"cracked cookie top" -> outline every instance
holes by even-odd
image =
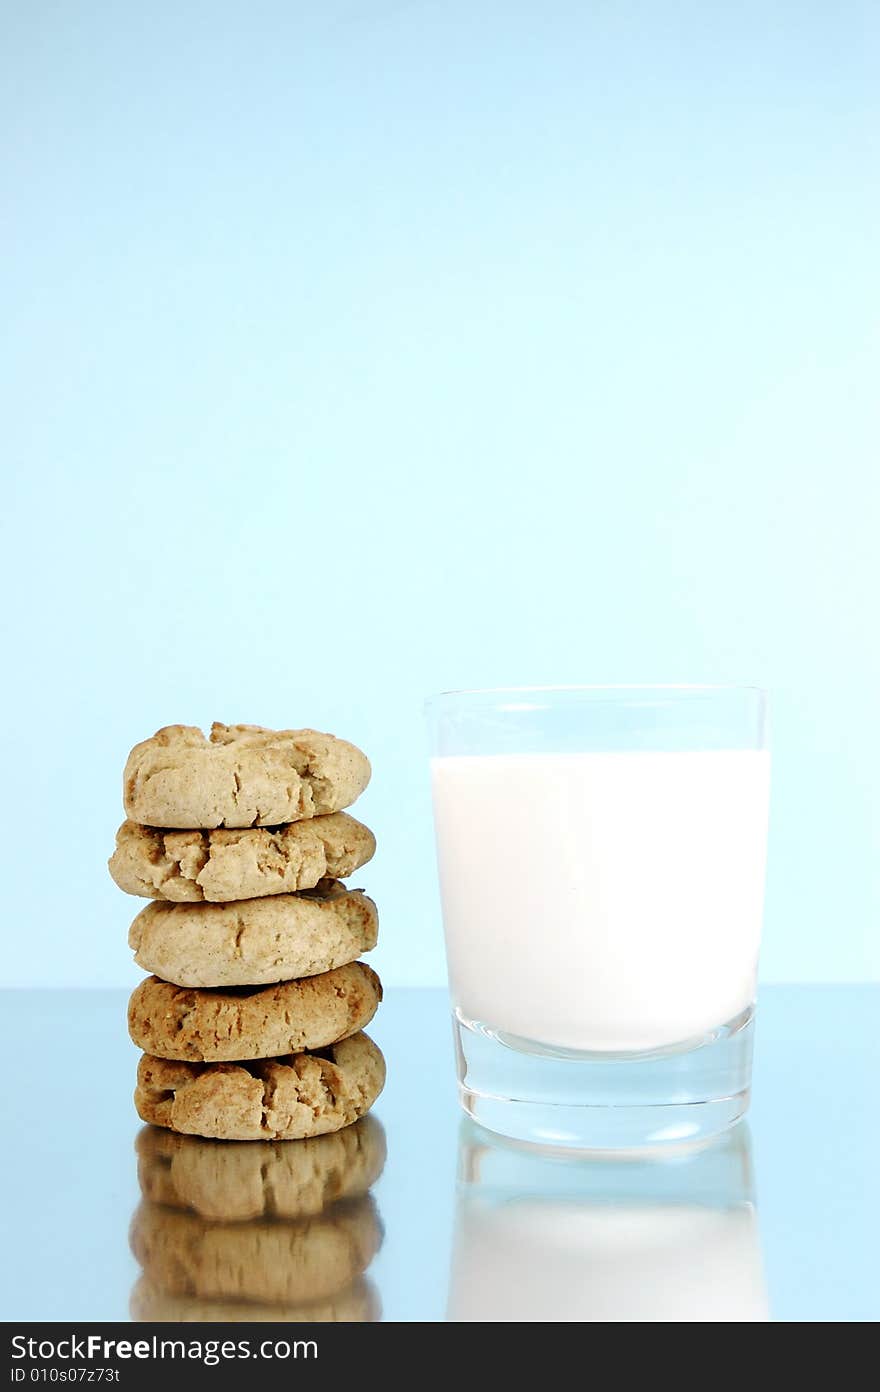
[[[359,748],[334,736],[308,729],[275,731],[248,725],[228,726],[214,722],[208,739],[198,727],[169,725],[133,748],[127,761],[123,781],[123,802],[128,819],[148,826],[180,829],[275,826],[336,812],[354,803],[370,779],[370,763]]]
[[[128,940],[139,966],[168,982],[191,987],[212,987],[258,985],[316,975],[354,960],[376,945],[378,928],[376,905],[362,891],[347,889],[337,881],[326,880],[312,890],[220,904],[151,903],[141,910],[131,925]]]
[[[375,852],[375,838],[368,828],[346,813],[340,812],[278,827],[200,830],[167,830],[125,821],[117,832],[116,848],[108,863],[111,876],[120,888],[135,896],[181,902],[229,902],[314,888],[322,878],[344,878],[366,863]]]
[[[319,1051],[303,1052],[286,1057],[233,1063],[195,1063],[170,1061],[143,1054],[138,1067],[135,1106],[142,1120],[186,1134],[230,1140],[287,1140],[330,1133],[350,1124],[368,1111],[385,1085],[385,1060],[380,1050],[366,1034],[361,1032]]]
[[[136,988],[129,1001],[128,1022],[131,1040],[145,1052],[166,1059],[214,1062],[271,1058],[324,1047],[356,1033],[372,1020],[383,994],[377,973],[360,961],[318,975],[268,986],[218,990],[181,988],[151,975]]]

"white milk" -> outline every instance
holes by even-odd
[[[585,1051],[647,1050],[690,1041],[740,1014],[753,1000],[761,926],[769,788],[769,753],[746,751],[529,754],[440,757],[431,761],[441,891],[453,1001],[464,1017],[528,1040]]]
[[[765,1322],[769,1317],[755,1211],[748,1203],[720,1209],[692,1204],[580,1203],[514,1196],[503,1203],[460,1199],[450,1281],[448,1320],[458,1322]]]

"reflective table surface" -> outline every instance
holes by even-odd
[[[10,1320],[285,1319],[420,1321],[874,1321],[880,1316],[878,1038],[880,989],[868,987],[777,987],[763,990],[759,1001],[754,1098],[748,1121],[708,1148],[659,1160],[561,1159],[500,1144],[462,1118],[456,1101],[447,1003],[443,991],[390,990],[370,1031],[386,1053],[389,1081],[370,1122],[341,1137],[283,1144],[203,1142],[140,1126],[131,1101],[138,1052],[127,1042],[124,992],[4,992],[2,1018],[7,1076],[3,1097],[4,1250],[1,1317]]]

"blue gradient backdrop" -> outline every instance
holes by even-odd
[[[135,979],[124,937],[133,910],[103,870],[118,818],[121,763],[131,744],[165,722],[312,723],[358,740],[374,758],[374,782],[358,809],[380,835],[380,855],[359,877],[383,912],[377,964],[391,983],[437,983],[444,975],[421,716],[422,696],[441,687],[541,682],[759,681],[774,698],[775,779],[764,971],[767,980],[876,979],[878,896],[877,412],[878,7],[870,3],[449,3],[3,4],[2,426],[6,652],[3,759],[5,983],[111,985]]]

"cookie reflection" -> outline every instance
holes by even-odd
[[[369,1280],[362,1278],[340,1293],[327,1299],[293,1306],[275,1305],[174,1295],[164,1291],[146,1276],[142,1276],[133,1287],[130,1302],[130,1317],[136,1322],[236,1323],[241,1322],[374,1322],[380,1320],[380,1307],[377,1292]]]
[[[755,1322],[769,1319],[756,1212],[750,1138],[747,1127],[740,1125],[706,1149],[655,1160],[597,1159],[567,1160],[509,1148],[466,1123],[461,1132],[456,1223],[447,1318],[451,1321],[513,1322]]]
[[[204,1321],[267,1320],[362,1322],[379,1319],[378,1297],[363,1275],[382,1243],[381,1223],[369,1189],[382,1171],[385,1157],[385,1135],[377,1119],[368,1117],[338,1133],[295,1142],[223,1142],[178,1135],[146,1126],[137,1138],[139,1182],[144,1199],[132,1219],[129,1243],[144,1272],[131,1294],[131,1315],[134,1320]]]

